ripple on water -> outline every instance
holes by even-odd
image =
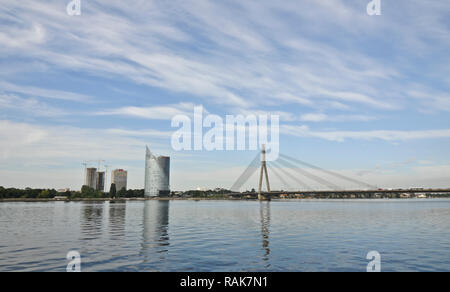
[[[153,201],[118,204],[84,202],[70,203],[0,203],[0,221],[8,224],[0,224],[0,271],[64,271],[68,262],[66,258],[67,251],[78,250],[82,257],[82,269],[86,271],[365,271],[368,262],[365,257],[370,250],[380,251],[383,271],[450,271],[450,200],[423,200],[419,202],[395,200],[384,201],[310,201],[273,202],[183,201],[164,202]]]

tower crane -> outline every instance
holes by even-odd
[[[97,173],[100,172],[101,162],[105,163],[105,160],[98,159],[100,160],[91,160],[85,161],[85,162],[81,164],[84,165],[85,169],[84,172],[85,180],[85,184],[87,184],[86,177],[87,168],[88,164],[93,162],[97,162],[98,167],[97,169]],[[105,184],[106,186],[106,181],[107,169],[105,172]]]
[[[97,171],[100,171],[101,163],[103,162],[104,164],[105,160],[100,160],[101,159],[97,160],[92,160],[84,161],[86,162],[82,164],[87,164],[91,162],[97,162],[98,164]]]

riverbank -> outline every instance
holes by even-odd
[[[30,199],[28,198],[0,199],[0,203],[23,202],[112,202],[110,203],[133,201],[258,201],[258,199],[248,198],[230,198],[226,197],[220,198],[180,198],[158,197],[156,198],[119,198],[115,199],[109,198],[85,198],[63,199]],[[384,200],[388,199],[395,200],[417,200],[432,199],[449,198],[447,197],[430,197],[428,198],[283,198],[271,199],[274,201],[297,201],[320,200],[340,201],[341,200]]]
[[[138,201],[146,201],[153,200],[162,201],[185,200],[193,201],[206,200],[225,200],[229,201],[238,200],[252,200],[250,199],[228,198],[180,198],[159,197],[155,198],[118,198],[114,199],[110,198],[84,198],[62,199],[43,199],[35,198],[37,199],[29,198],[16,198],[0,199],[0,203],[3,202],[59,202],[57,201],[64,202],[115,202]]]

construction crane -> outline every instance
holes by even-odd
[[[97,171],[100,172],[100,168],[102,161],[104,164],[105,160],[97,160],[98,164],[98,166]]]
[[[86,160],[84,164],[87,164],[91,162],[97,162],[98,164],[97,171],[100,171],[101,163],[103,162],[104,164],[105,160],[88,160],[87,162]]]
[[[97,168],[97,173],[100,172],[101,162],[105,163],[105,160],[98,159],[100,160],[91,160],[85,161],[85,162],[81,164],[84,165],[85,169],[84,170],[85,174],[84,172],[85,180],[85,184],[87,184],[86,177],[87,167],[90,163],[95,162],[97,162],[98,167]],[[105,184],[106,186],[106,181],[107,169],[105,172]]]

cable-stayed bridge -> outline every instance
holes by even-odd
[[[239,177],[231,188],[232,192],[238,195],[243,186],[259,171],[259,181],[257,191],[253,192],[261,200],[269,200],[273,196],[278,196],[282,194],[305,194],[321,196],[332,195],[345,195],[350,193],[358,196],[371,197],[376,194],[400,193],[400,190],[386,190],[349,176],[322,168],[307,162],[280,153],[278,160],[270,162],[266,161],[266,152],[264,144],[261,153],[258,153],[243,173]],[[409,189],[407,193],[450,193],[450,189]],[[278,190],[274,190],[273,186],[276,180]],[[264,191],[263,185],[264,181],[266,187]]]

